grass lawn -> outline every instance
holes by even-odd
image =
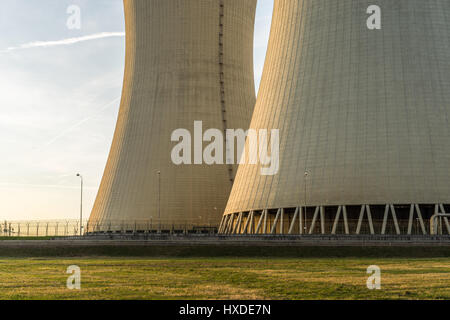
[[[83,258],[0,258],[0,299],[400,299],[450,299],[450,258],[253,258],[232,258],[226,257],[192,258],[110,258],[90,257]],[[66,288],[67,275],[66,270],[69,265],[78,265],[81,269],[81,291],[71,291]],[[368,290],[366,286],[367,275],[366,270],[369,265],[378,265],[381,269],[382,290]]]

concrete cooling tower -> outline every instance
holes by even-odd
[[[253,72],[253,37],[256,0],[124,0],[126,27],[126,60],[122,99],[115,133],[109,157],[101,184],[89,222],[87,232],[174,231],[209,226],[217,226],[223,213],[237,168],[233,165],[175,165],[170,154],[176,144],[171,140],[172,133],[179,128],[194,133],[194,121],[202,121],[203,132],[212,127],[222,130],[229,128],[248,128],[256,99]]]
[[[279,171],[273,175],[261,175],[261,165],[240,165],[219,231],[226,234],[245,233],[253,234],[406,234],[450,233],[448,218],[439,215],[450,210],[450,0],[338,0],[275,0],[272,28],[264,72],[251,125],[251,129],[279,129]]]

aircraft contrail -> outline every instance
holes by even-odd
[[[46,143],[45,142],[44,147],[48,146],[52,144],[59,139],[65,135],[69,132],[86,122],[88,121],[108,108],[116,102],[120,100],[121,97],[118,97],[103,106],[96,112],[88,117],[85,118],[76,123],[70,127],[64,130]]]
[[[26,43],[18,46],[12,47],[8,47],[7,49],[0,51],[0,52],[4,53],[13,51],[17,50],[21,50],[34,48],[45,47],[43,48],[50,47],[59,46],[70,45],[81,42],[94,40],[113,37],[124,37],[126,32],[103,32],[79,37],[69,38],[53,41],[38,41]]]

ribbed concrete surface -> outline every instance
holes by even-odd
[[[236,167],[230,176],[228,165],[209,166],[203,165],[176,166],[171,161],[171,150],[177,143],[171,142],[171,134],[175,129],[184,128],[192,132],[195,120],[203,120],[203,129],[248,128],[255,101],[253,70],[253,35],[256,0],[124,0],[126,23],[126,62],[122,100],[112,147],[98,194],[90,219],[90,225],[94,227],[98,224],[104,229],[112,222],[112,229],[119,228],[120,222],[148,221],[152,219],[155,224],[158,218],[159,191],[157,171],[161,171],[161,220],[166,224],[190,222],[201,224],[217,223],[224,209],[232,184],[229,177],[235,175]],[[221,4],[224,12],[221,18]]]
[[[274,17],[266,63],[251,126],[256,129],[280,129],[280,170],[276,176],[260,176],[260,166],[241,165],[225,212],[229,213],[270,208],[309,206],[377,204],[450,203],[450,0],[377,0],[275,0]],[[378,4],[382,10],[382,30],[368,30],[366,23],[368,6]]]

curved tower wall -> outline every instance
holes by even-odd
[[[171,141],[172,131],[181,128],[191,131],[193,141],[194,121],[203,121],[203,129],[248,128],[255,101],[255,93],[253,73],[253,37],[256,0],[124,0],[126,27],[126,62],[122,98],[117,124],[109,157],[101,184],[89,222],[88,231],[115,231],[129,229],[179,228],[217,224],[224,209],[237,167],[224,165],[176,165],[172,163],[171,152],[176,143]]]
[[[360,219],[363,209],[363,221],[367,222],[367,213],[379,212],[379,219],[384,220],[387,207],[388,221],[392,222],[392,211],[406,210],[405,223],[410,223],[409,213],[411,209],[415,220],[420,213],[449,210],[444,204],[450,204],[450,2],[446,0],[375,0],[382,11],[382,30],[369,30],[366,22],[369,17],[366,11],[374,1],[360,0],[276,0],[268,52],[251,128],[280,130],[280,166],[278,174],[271,176],[261,176],[259,165],[240,165],[221,227],[222,233],[255,232],[258,220],[266,209],[272,225],[279,216],[275,230],[259,228],[257,232],[289,232],[290,224],[297,210],[296,222],[303,207],[309,207],[302,231],[296,224],[293,230],[308,232],[315,216],[318,233],[331,232],[338,211],[342,220],[345,206],[357,206],[355,219]],[[246,230],[244,221],[252,219]],[[284,213],[284,227],[279,225]],[[328,225],[320,225],[322,217]],[[372,233],[382,232],[373,227]]]

